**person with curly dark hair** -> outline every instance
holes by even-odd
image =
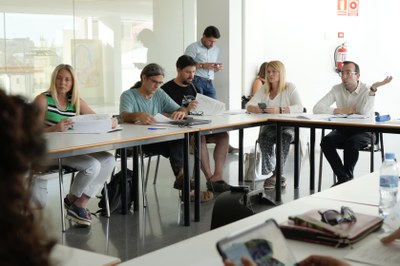
[[[27,103],[25,99],[19,96],[9,96],[0,88],[0,124],[2,128],[0,131],[0,140],[1,144],[0,155],[0,208],[2,212],[0,219],[0,251],[1,265],[52,265],[49,256],[56,242],[48,238],[43,230],[39,227],[38,220],[34,218],[31,202],[31,195],[29,187],[29,183],[33,178],[31,174],[38,166],[46,151],[45,141],[42,134],[42,127],[39,121],[39,109],[36,105]]]

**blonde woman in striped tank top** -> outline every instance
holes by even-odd
[[[61,164],[77,169],[78,173],[71,187],[70,192],[64,199],[64,203],[67,210],[67,218],[81,227],[87,227],[91,225],[92,221],[90,213],[87,207],[89,201],[99,190],[110,175],[115,165],[115,160],[113,155],[107,152],[100,152],[91,154],[64,158]],[[79,98],[79,92],[76,86],[74,69],[69,65],[61,64],[56,67],[52,74],[50,87],[47,91],[37,96],[35,101],[40,107],[41,113],[40,113],[44,126],[44,132],[63,132],[69,129],[72,125],[71,117],[78,115],[89,114],[94,114],[94,112],[83,99]],[[48,163],[49,165],[57,164],[57,160],[53,160]],[[116,119],[113,123],[113,127],[117,126]]]

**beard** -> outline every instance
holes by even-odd
[[[182,82],[184,85],[188,85],[192,84],[192,81],[194,80],[190,79],[185,79],[187,80],[183,80]]]

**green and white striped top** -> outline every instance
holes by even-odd
[[[49,127],[50,126],[56,125],[58,123],[63,119],[71,117],[76,116],[76,110],[75,106],[72,106],[71,101],[71,97],[69,94],[68,99],[68,103],[66,108],[62,110],[57,107],[55,100],[54,100],[49,92],[44,92],[43,94],[45,95],[47,102],[47,109],[45,121],[45,125]]]

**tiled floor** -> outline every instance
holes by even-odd
[[[149,205],[146,209],[141,208],[139,212],[126,215],[114,214],[109,219],[102,217],[94,217],[92,228],[86,229],[72,227],[67,223],[67,229],[66,233],[61,233],[60,209],[59,205],[58,182],[57,177],[50,178],[48,187],[49,191],[48,204],[45,210],[43,224],[49,228],[49,232],[63,244],[74,247],[118,257],[124,261],[155,250],[204,232],[208,231],[210,227],[211,215],[214,200],[201,205],[201,222],[193,222],[193,214],[191,225],[185,228],[179,221],[181,216],[178,192],[172,188],[173,182],[173,176],[168,161],[163,158],[160,164],[159,175],[156,186],[149,182],[147,192]],[[282,199],[283,203],[309,194],[309,174],[308,155],[304,159],[301,173],[300,188],[293,190],[293,153],[291,152],[285,170],[288,186],[283,190]],[[237,184],[237,155],[230,154],[226,165],[225,180],[232,184]],[[362,153],[355,171],[358,176],[369,172],[369,153]],[[332,183],[332,172],[329,166],[325,161],[324,170],[323,188],[329,187]],[[257,213],[274,205],[264,201],[253,203],[254,209]],[[97,211],[97,199],[93,199],[88,207],[93,211]],[[64,184],[67,192],[70,177],[66,177]],[[376,170],[380,167],[379,156],[375,156],[376,160]],[[316,155],[316,163],[318,163],[319,151],[317,146]],[[205,188],[205,182],[202,178],[202,188]],[[214,147],[210,146],[210,151]]]

